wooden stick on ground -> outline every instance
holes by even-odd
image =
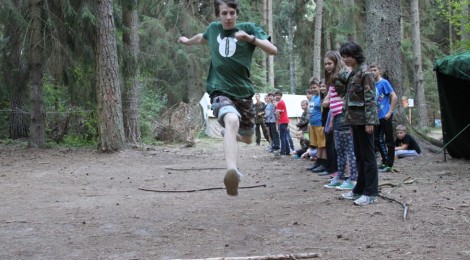
[[[284,254],[274,255],[258,256],[236,257],[219,257],[213,258],[193,259],[185,259],[188,260],[286,260],[305,259],[318,258],[321,256],[317,253],[300,253],[298,254]],[[175,260],[184,260],[182,259],[172,259]]]
[[[206,188],[200,189],[182,190],[161,190],[151,189],[139,187],[138,189],[140,190],[147,191],[163,193],[185,193],[201,191],[216,190],[223,189],[227,189],[224,187],[220,187]],[[265,183],[261,185],[248,186],[238,187],[238,189],[245,189],[262,187],[266,187]]]
[[[192,168],[176,168],[166,167],[165,169],[169,170],[178,171],[183,171],[200,170],[220,170],[225,169],[227,168],[219,167],[214,167]]]
[[[406,221],[409,208],[408,206],[411,201],[411,200],[408,202],[401,202],[397,200],[383,195],[378,195],[382,198],[390,201],[395,202],[401,205],[402,205],[403,211],[403,220]]]

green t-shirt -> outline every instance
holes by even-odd
[[[238,99],[251,98],[254,94],[254,89],[250,79],[250,73],[253,53],[256,47],[255,45],[245,41],[238,41],[234,36],[237,31],[242,30],[251,35],[255,35],[259,39],[271,39],[261,27],[257,26],[253,23],[238,23],[234,29],[230,30],[224,30],[220,22],[212,22],[207,28],[202,36],[207,40],[210,47],[211,57],[211,63],[207,81],[207,91],[211,97],[214,92]]]

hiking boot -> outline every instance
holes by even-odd
[[[342,183],[338,180],[339,179],[335,177],[335,178],[332,179],[329,184],[324,185],[324,188],[333,189],[340,186],[341,184]]]
[[[362,196],[355,200],[354,203],[356,205],[361,205],[359,206],[366,205],[372,204],[377,202],[377,198],[376,196],[372,196],[362,195]]]
[[[348,179],[349,180],[345,180],[341,185],[336,187],[336,189],[341,190],[352,190],[355,186],[355,182]]]
[[[239,195],[238,194],[238,188],[241,176],[241,172],[240,174],[236,169],[231,169],[229,170],[228,170],[224,178],[224,183],[226,187],[226,191],[228,195],[233,196]]]
[[[356,200],[360,198],[361,196],[360,194],[356,194],[352,192],[354,191],[350,191],[346,193],[344,193],[342,194],[342,198],[350,200]]]

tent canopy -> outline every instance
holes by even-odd
[[[451,156],[457,158],[464,158],[470,160],[470,127],[468,127],[470,123],[470,113],[468,113],[466,105],[470,100],[470,51],[445,57],[436,61],[434,68],[436,72],[442,120],[443,137],[444,143],[449,145],[446,148]]]

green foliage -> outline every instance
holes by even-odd
[[[443,17],[446,21],[452,25],[456,35],[460,36],[463,34],[470,34],[470,20],[468,14],[464,14],[464,9],[466,5],[469,9],[470,1],[468,0],[435,0],[438,8],[437,14]],[[470,39],[463,40],[456,40],[455,42],[451,42],[451,51],[455,53],[455,52],[459,52],[470,48]],[[464,25],[461,31],[462,25]]]
[[[65,136],[62,146],[63,145],[67,147],[82,147],[97,146],[98,144],[98,139],[94,139],[88,140],[83,138],[83,136],[77,135],[66,135],[68,136]]]
[[[141,130],[142,140],[146,143],[153,139],[154,135],[153,131],[154,129],[154,123],[158,118],[161,113],[165,108],[167,104],[167,95],[160,91],[153,89],[146,88],[141,90],[141,104],[140,108],[141,122]]]

